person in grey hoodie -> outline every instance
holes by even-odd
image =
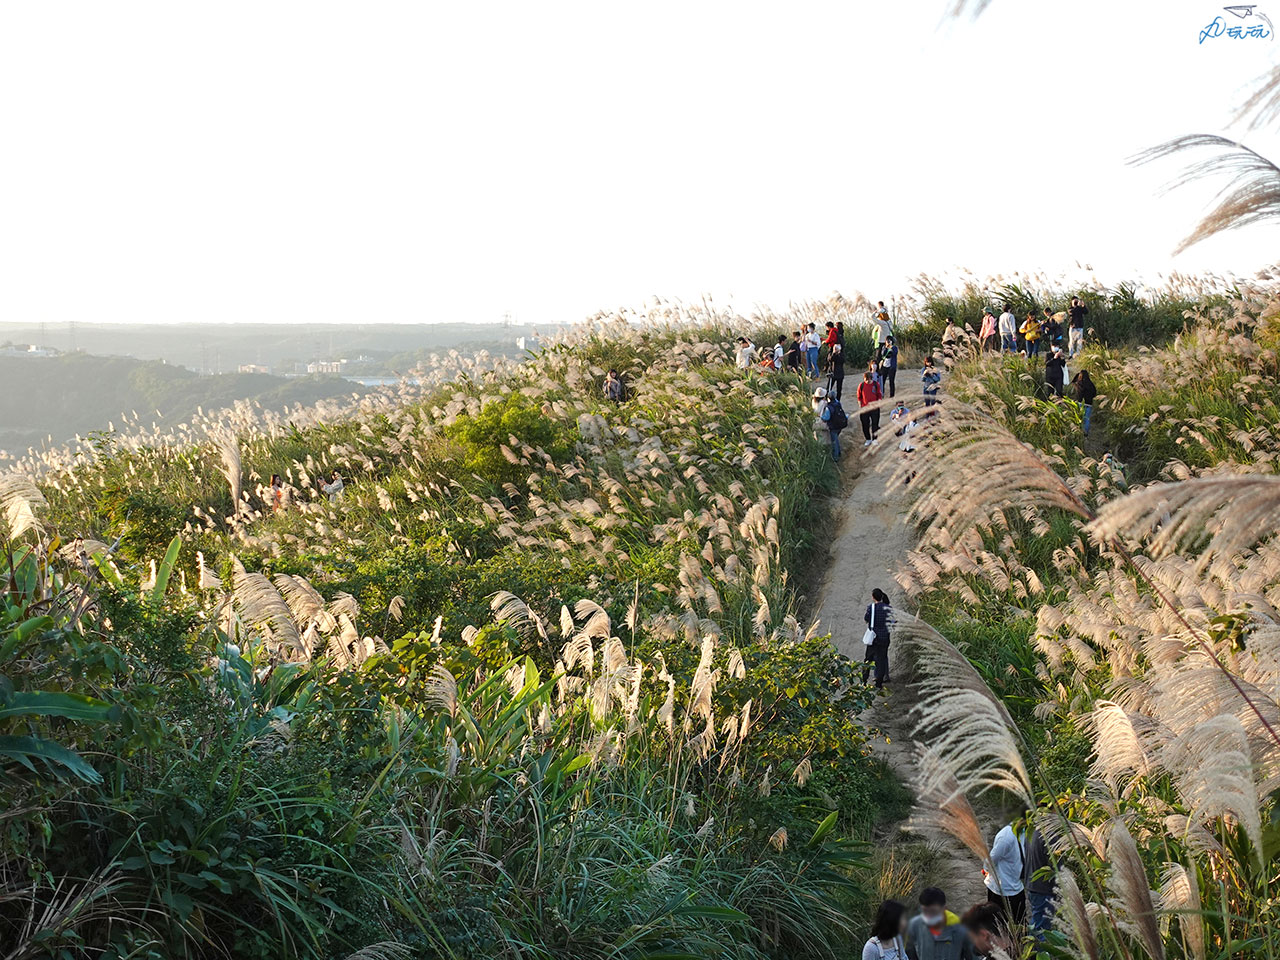
[[[945,893],[937,888],[926,888],[920,895],[921,912],[908,923],[906,938],[906,951],[908,960],[974,960],[975,955],[972,943],[964,927],[955,916],[947,911]]]

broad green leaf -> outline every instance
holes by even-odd
[[[157,570],[156,582],[151,593],[152,600],[157,601],[162,599],[166,591],[177,560],[181,545],[181,535],[175,535],[167,547],[165,554]]]
[[[39,760],[48,765],[59,777],[65,771],[87,782],[96,783],[101,781],[101,775],[88,764],[78,753],[50,740],[28,736],[17,736],[5,735],[0,737],[0,759],[7,758],[35,771],[33,760]]]

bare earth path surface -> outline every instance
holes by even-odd
[[[859,449],[847,452],[845,469],[862,471],[846,480],[843,499],[833,505],[835,532],[812,612],[824,631],[828,629],[838,650],[855,661],[862,661],[865,649],[860,639],[865,629],[864,613],[874,587],[882,588],[896,605],[904,601],[894,576],[914,543],[913,532],[904,519],[906,504],[903,492],[886,489],[885,477],[867,467]],[[892,824],[879,839],[882,871],[891,865],[884,850],[906,851],[914,845],[917,856],[905,855],[902,859],[919,862],[913,890],[885,888],[885,895],[911,896],[910,908],[922,886],[939,886],[948,894],[948,906],[958,913],[986,897],[979,863],[957,840],[907,833],[907,823]],[[911,785],[912,722],[909,711],[914,702],[911,664],[905,660],[903,647],[890,643],[890,691],[863,715],[867,725],[881,734],[872,741],[873,753],[884,760],[902,781]],[[998,825],[983,818],[984,810],[977,810],[989,843]]]

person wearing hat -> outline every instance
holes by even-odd
[[[1054,397],[1062,397],[1064,393],[1066,370],[1066,363],[1060,346],[1054,345],[1046,362],[1044,376],[1044,380],[1048,394]]]

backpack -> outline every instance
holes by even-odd
[[[848,426],[848,418],[839,401],[829,397],[827,405],[823,412],[822,419],[827,425],[829,430],[840,432]]]

